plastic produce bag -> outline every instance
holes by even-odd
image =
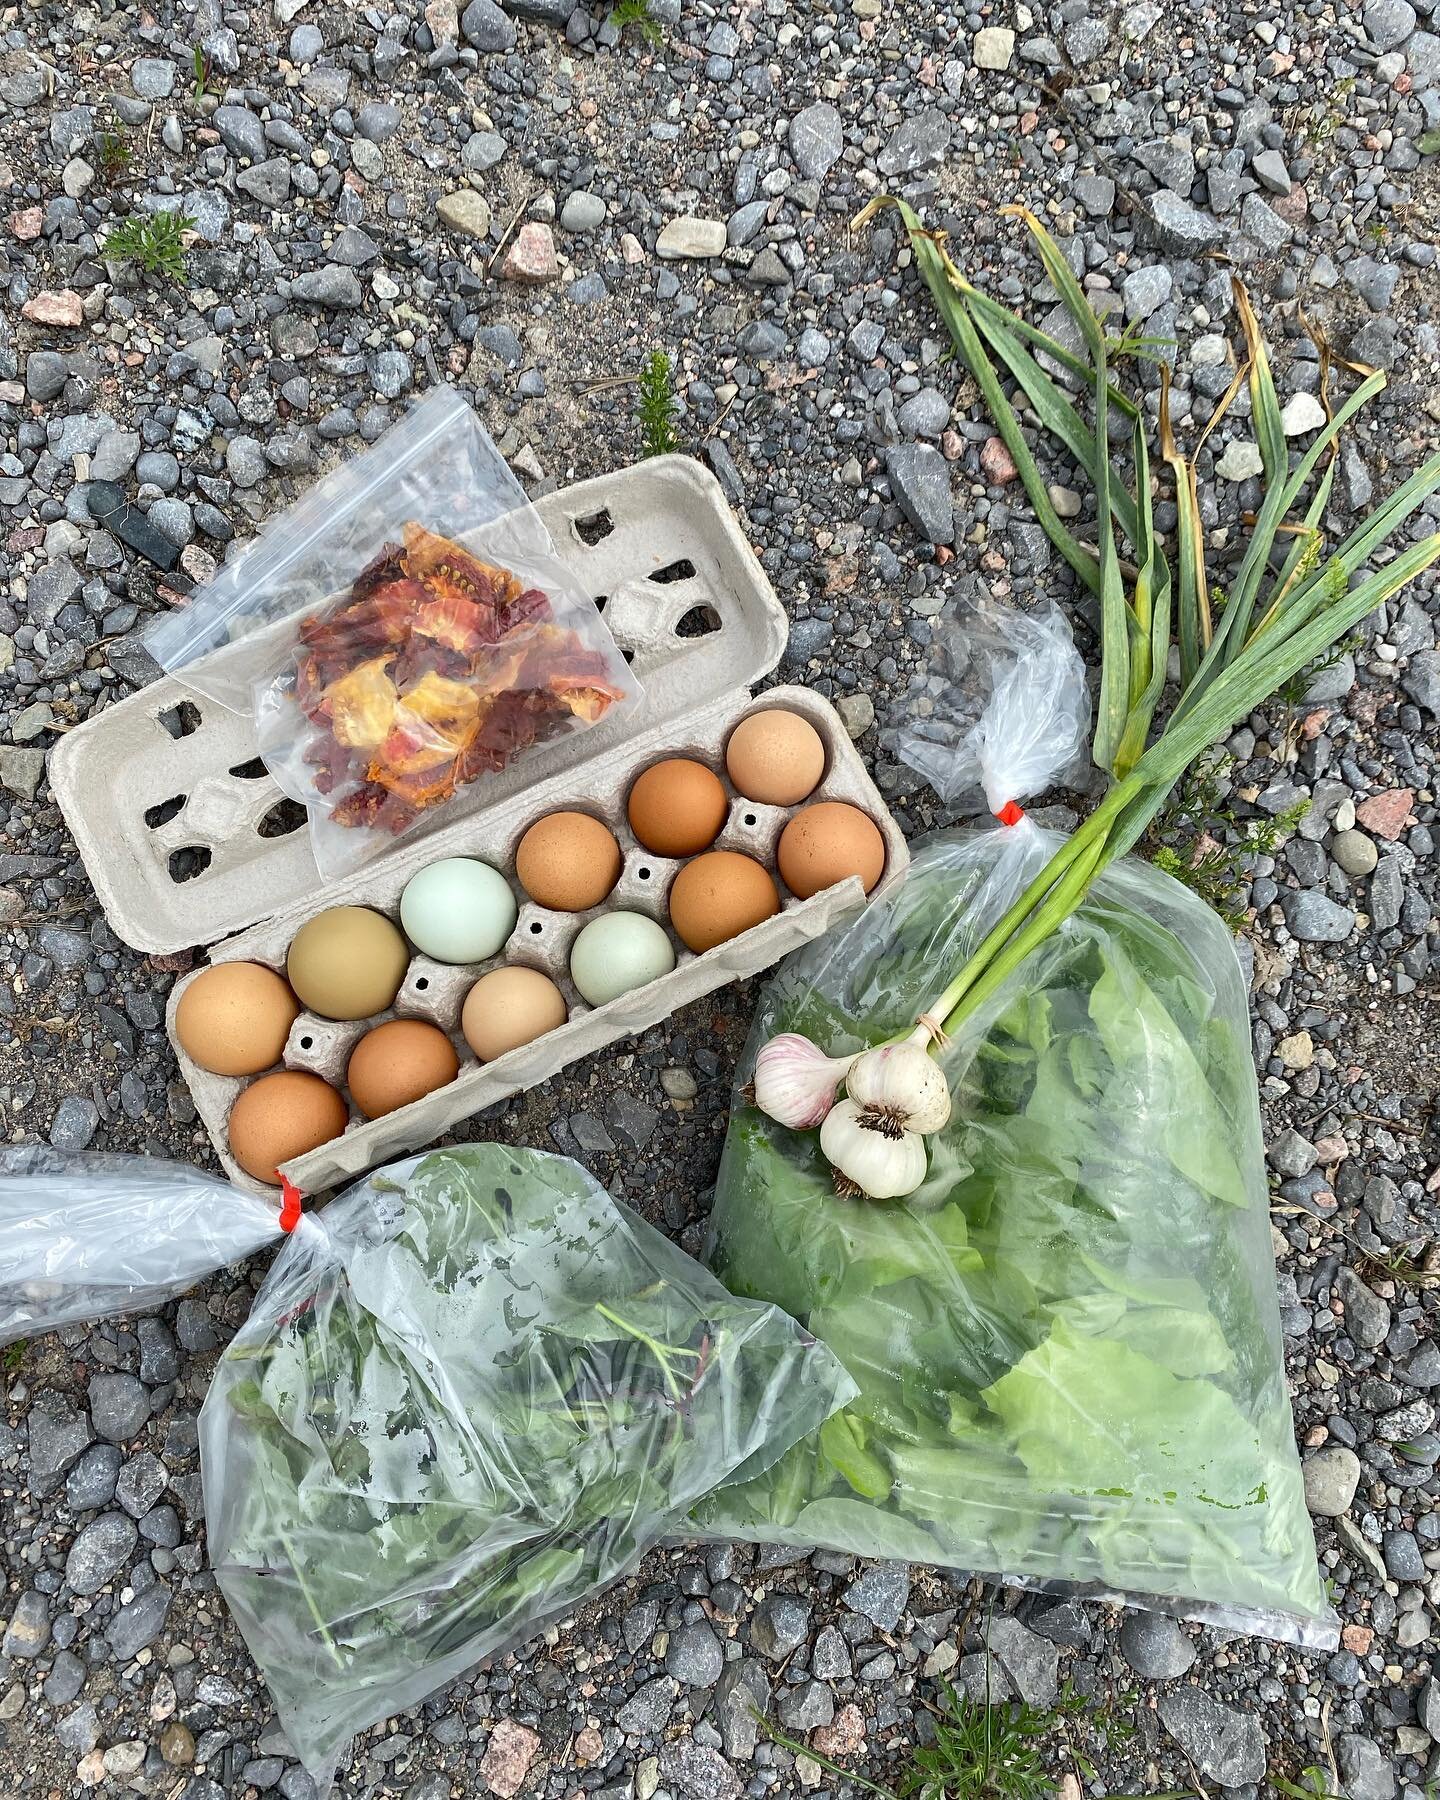
[[[41,1145],[0,1150],[0,1346],[62,1326],[152,1307],[181,1294],[212,1272],[248,1258],[287,1229],[276,1206],[185,1165],[142,1157],[93,1153],[64,1155]]]
[[[199,1420],[209,1551],[221,1588],[274,1694],[291,1743],[322,1787],[354,1732],[410,1705],[620,1577],[708,1491],[757,1474],[855,1391],[834,1356],[772,1307],[734,1298],[680,1250],[617,1203],[577,1164],[553,1155],[486,1144],[436,1152],[373,1175],[303,1222],[274,1263],[247,1322],[221,1358]]]
[[[745,1099],[758,1048],[778,1032],[797,1032],[840,1057],[906,1032],[1063,840],[1023,819],[1002,829],[941,833],[919,847],[904,883],[789,960],[765,990],[742,1065],[712,1218],[711,1266],[733,1290],[781,1305],[835,1349],[860,1386],[860,1397],[757,1480],[712,1497],[696,1514],[707,1532],[936,1564],[1127,1600],[1312,1645],[1334,1644],[1336,1631],[1321,1588],[1285,1385],[1246,994],[1232,940],[1218,918],[1179,882],[1136,859],[1113,864],[1079,907],[934,1054],[952,1093],[950,1121],[931,1136],[923,1185],[900,1201],[840,1198],[814,1131],[787,1130]],[[990,805],[1013,816],[1018,763],[999,728],[1000,679],[981,708]],[[979,756],[970,730],[952,738],[954,758]],[[954,772],[942,748],[933,769],[940,788]]]
[[[254,711],[259,753],[282,790],[307,808],[315,860],[326,879],[361,865],[399,834],[435,820],[437,809],[483,798],[485,782],[541,743],[632,709],[640,689],[593,602],[555,551],[547,531],[473,411],[452,388],[435,388],[369,449],[324,477],[179,609],[155,622],[145,640],[156,660],[193,690],[237,711]]]

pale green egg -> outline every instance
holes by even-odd
[[[675,965],[675,953],[668,935],[656,922],[638,913],[620,910],[598,916],[580,931],[571,949],[570,970],[575,986],[586,1001],[598,1007],[671,971]]]
[[[517,919],[517,901],[507,881],[494,867],[475,859],[456,857],[440,860],[417,873],[404,888],[400,904],[400,920],[405,933],[419,952],[438,961],[453,964],[480,962],[498,954],[513,930]]]

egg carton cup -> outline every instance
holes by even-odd
[[[342,1090],[350,1052],[366,1030],[392,1016],[427,1020],[448,1033],[462,1061],[456,1080],[413,1103],[368,1123],[353,1110],[345,1134],[282,1167],[303,1193],[314,1195],[433,1140],[465,1118],[548,1078],[570,1063],[657,1023],[684,1004],[769,966],[857,910],[865,896],[854,878],[803,901],[786,893],[775,866],[776,843],[794,809],[758,805],[733,792],[724,768],[728,732],[746,714],[773,705],[804,713],[826,744],[826,773],[808,800],[849,800],[876,822],[886,843],[885,885],[904,873],[909,850],[833,707],[801,687],[750,690],[781,658],[788,630],[784,612],[711,474],[689,458],[667,456],[548,495],[535,503],[560,553],[601,602],[608,627],[641,679],[645,698],[630,719],[562,737],[474,787],[478,803],[404,839],[351,876],[322,885],[298,811],[256,763],[250,719],[202,699],[170,676],[106,710],[65,738],[51,755],[51,783],[112,925],[127,942],[157,953],[206,944],[212,962],[249,959],[283,971],[289,944],[304,921],[333,905],[367,905],[398,921],[399,896],[414,873],[445,856],[474,856],[502,870],[517,896],[517,923],[500,954],[482,963],[452,966],[415,954],[391,1010],[343,1024],[303,1012],[290,1031],[281,1066],[314,1072]],[[629,830],[625,800],[641,770],[668,756],[692,756],[718,772],[731,802],[714,847],[752,854],[776,875],[783,906],[777,915],[700,956],[688,952],[668,924],[667,893],[683,862],[649,854]],[[515,849],[528,826],[555,810],[587,811],[614,830],[624,853],[620,881],[602,906],[575,915],[542,908],[526,898],[514,876]],[[465,995],[481,974],[508,961],[533,966],[557,982],[571,1012],[566,1024],[490,1063],[478,1064],[458,1030]],[[596,1009],[585,1006],[569,978],[569,951],[579,930],[597,914],[625,908],[664,924],[676,953],[675,970]],[[249,1191],[279,1199],[241,1170],[229,1153],[227,1115],[245,1082],[204,1072],[177,1045],[174,1010],[197,970],[173,988],[166,1023],[199,1113],[232,1180]],[[247,654],[239,644],[213,654],[216,659]]]

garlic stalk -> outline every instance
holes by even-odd
[[[766,1042],[757,1054],[752,1084],[754,1104],[771,1118],[793,1129],[807,1129],[821,1124],[834,1105],[840,1083],[856,1059],[852,1056],[833,1059],[803,1035],[784,1032]]]
[[[901,1198],[913,1192],[926,1180],[927,1156],[922,1136],[897,1123],[893,1115],[862,1107],[851,1098],[837,1102],[827,1115],[820,1129],[820,1147],[835,1171],[837,1190],[844,1194],[862,1194],[873,1199]]]
[[[951,1115],[951,1102],[946,1078],[922,1044],[911,1039],[884,1045],[857,1056],[846,1075],[846,1093],[863,1111],[882,1115],[909,1131],[925,1135],[942,1129]]]

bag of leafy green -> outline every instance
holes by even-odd
[[[410,1705],[620,1577],[701,1498],[726,1481],[754,1477],[855,1391],[834,1355],[771,1306],[737,1299],[676,1247],[614,1201],[573,1161],[487,1144],[437,1152],[368,1177],[319,1214],[307,1214],[276,1260],[244,1325],[220,1360],[199,1421],[210,1559],[231,1610],[271,1688],[294,1749],[323,1790],[353,1733]]]
[[[976,949],[1063,842],[1012,805],[1055,772],[1038,749],[1052,716],[1056,754],[1073,740],[1077,714],[1056,626],[1017,627],[1015,656],[948,673],[942,694],[900,749],[948,798],[978,780],[1004,829],[942,833],[919,847],[903,885],[876,897],[861,915],[791,958],[765,990],[743,1063],[713,1211],[711,1265],[733,1291],[776,1302],[837,1351],[861,1395],[756,1480],[711,1496],[696,1517],[716,1535],[834,1548],[1106,1594],[1305,1643],[1334,1643],[1299,1472],[1285,1383],[1246,995],[1232,939],[1215,914],[1177,881],[1139,860],[1114,861],[1078,907],[945,1035],[935,972],[969,968]],[[1056,679],[1015,679],[1039,655]],[[980,705],[979,721],[954,714],[969,692]]]

